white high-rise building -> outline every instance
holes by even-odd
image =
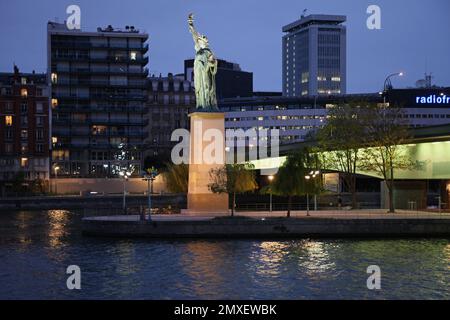
[[[346,28],[343,24],[346,20],[346,16],[330,15],[309,15],[285,26],[281,29],[285,34],[282,39],[282,69],[282,75],[283,95],[288,97],[326,95],[337,95],[346,93]]]

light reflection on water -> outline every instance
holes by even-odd
[[[177,240],[169,241],[129,239],[101,239],[82,237],[79,231],[80,215],[63,209],[38,212],[19,212],[1,213],[0,219],[0,299],[24,298],[101,299],[303,299],[450,299],[450,239],[336,240],[329,239],[272,241],[262,240]],[[82,291],[72,292],[65,288],[67,266],[73,264],[80,265],[82,272]],[[376,292],[366,289],[366,267],[373,264],[380,265],[382,272],[382,290]]]

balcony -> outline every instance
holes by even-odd
[[[105,80],[106,81],[92,80],[58,80],[54,85],[61,86],[78,86],[101,87],[113,87],[144,88],[148,85],[146,80],[132,80],[122,83],[117,83]]]
[[[147,67],[142,70],[134,70],[118,68],[76,68],[56,67],[56,73],[83,74],[89,74],[100,75],[104,74],[108,75],[110,74],[125,75],[138,75],[147,77],[149,72]],[[60,84],[58,82],[56,85]],[[55,70],[51,70],[54,72]]]
[[[57,108],[58,112],[64,112],[73,113],[74,111],[81,112],[118,112],[145,113],[145,106],[112,106],[108,105],[102,106],[88,106],[69,104],[63,104],[65,105],[60,104]]]
[[[126,51],[135,50],[139,50],[143,52],[147,52],[149,48],[149,44],[145,44],[142,46],[129,46],[121,44],[104,44],[87,42],[75,41],[52,41],[51,44],[52,49],[56,48],[79,49],[88,49],[119,50],[128,50]]]
[[[87,61],[93,62],[116,63],[134,64],[143,65],[147,65],[149,61],[148,57],[139,58],[135,59],[127,58],[119,58],[111,56],[105,57],[100,57],[78,56],[70,56],[72,55],[64,56],[60,56],[52,55],[52,61],[70,61],[89,62]]]
[[[76,94],[71,94],[57,93],[53,95],[53,98],[57,98],[59,100],[59,105],[64,105],[63,100],[68,101],[92,100],[98,100],[119,101],[146,101],[148,97],[145,95],[117,95],[95,94],[85,95],[81,96]]]

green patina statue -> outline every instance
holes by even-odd
[[[197,111],[204,112],[218,112],[216,93],[216,87],[215,78],[217,71],[218,62],[213,53],[209,47],[208,39],[205,35],[201,35],[195,30],[193,22],[193,14],[191,13],[188,18],[189,29],[193,37],[195,45],[196,54],[194,64],[194,82],[196,98],[196,103]]]

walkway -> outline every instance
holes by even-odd
[[[307,216],[307,211],[291,211],[291,218],[308,219],[320,218],[337,219],[450,219],[450,213],[443,213],[420,211],[415,211],[397,210],[396,213],[392,214],[387,213],[385,209],[376,209],[372,210],[354,210],[356,211],[336,210],[310,211],[310,216]],[[184,215],[178,214],[176,215],[152,215],[152,220],[157,222],[158,221],[207,221],[212,219],[215,217],[206,215],[202,216]],[[263,211],[257,212],[236,212],[235,215],[239,216],[264,219],[265,218],[286,217],[286,211],[275,211],[273,212]],[[116,215],[114,216],[106,216],[88,217],[87,220],[116,221],[140,221],[140,215]]]

